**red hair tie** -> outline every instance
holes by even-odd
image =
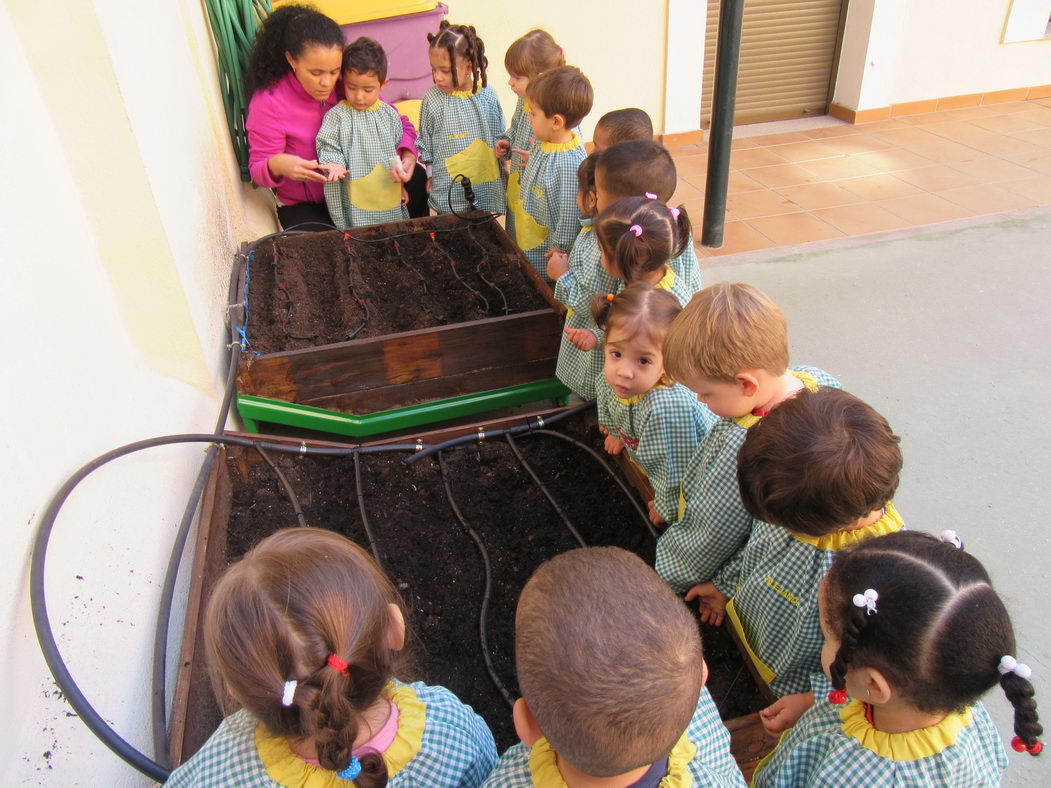
[[[848,697],[845,689],[838,689],[831,691],[828,695],[829,702],[838,705],[842,705],[846,703],[848,699]]]
[[[348,663],[337,656],[333,653],[330,653],[327,658],[327,665],[338,672],[345,677],[349,676],[349,663]]]
[[[1015,736],[1011,742],[1011,748],[1018,752],[1027,752],[1032,755],[1037,755],[1042,751],[1043,743],[1039,740],[1031,745],[1026,744],[1019,736]]]

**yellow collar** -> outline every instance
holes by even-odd
[[[255,742],[258,755],[270,778],[279,784],[301,788],[345,788],[355,783],[338,778],[336,773],[308,763],[293,753],[285,737],[272,735],[261,722],[255,729]],[[391,779],[414,758],[421,748],[426,712],[426,705],[419,700],[415,691],[409,686],[392,683],[386,687],[386,694],[399,710],[398,728],[394,742],[383,754]]]
[[[562,143],[542,142],[540,145],[541,150],[545,152],[561,152],[573,150],[581,146],[578,133],[573,130],[571,139],[569,141]]]
[[[808,373],[797,370],[789,369],[790,374],[803,382],[805,388],[811,392],[816,392],[821,386],[814,377]],[[760,417],[750,413],[743,416],[732,419],[736,425],[744,429],[748,429],[756,424],[762,419]]]
[[[851,530],[839,531],[819,537],[815,537],[791,532],[791,536],[797,540],[813,546],[820,550],[837,551],[842,550],[866,540],[900,530],[904,525],[902,518],[892,503],[888,502],[885,507],[885,512],[879,520],[867,526]]]
[[[665,273],[661,279],[653,286],[656,288],[671,291],[676,281],[676,275],[674,270],[669,266],[665,266]]]
[[[370,112],[379,109],[382,105],[383,102],[378,99],[374,102],[374,104],[362,110],[359,110],[351,105],[348,101],[344,99],[341,103],[353,111]]]
[[[627,398],[622,398],[614,394],[615,399],[620,403],[624,405],[632,405],[641,402],[645,397],[647,393],[637,394]]]
[[[899,733],[889,733],[875,729],[866,718],[864,704],[858,700],[853,700],[840,711],[843,732],[846,736],[854,738],[865,748],[880,756],[896,761],[912,761],[938,754],[955,743],[960,732],[972,724],[972,712],[969,707],[961,713],[950,713],[938,724],[917,730]]]
[[[542,737],[532,746],[529,763],[533,785],[537,788],[568,788],[557,766],[557,755],[546,739]],[[659,784],[659,788],[690,788],[693,783],[687,766],[696,755],[696,746],[689,740],[684,732],[668,755],[668,773]]]
[[[454,90],[447,94],[447,95],[458,98],[471,98],[476,94],[470,91]]]
[[[531,108],[529,102],[527,98],[523,98],[522,112],[525,114],[529,114],[531,112]]]

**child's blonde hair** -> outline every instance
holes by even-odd
[[[534,29],[512,42],[505,55],[504,64],[507,71],[511,76],[533,79],[546,71],[566,65],[563,50],[548,32],[540,29]]]
[[[664,345],[664,363],[670,374],[677,380],[700,377],[721,382],[732,382],[737,374],[747,369],[761,369],[773,375],[784,374],[788,366],[787,324],[783,312],[766,294],[751,285],[740,283],[718,283],[697,292],[676,319],[668,333]]]
[[[591,110],[594,96],[592,85],[586,76],[575,66],[562,66],[544,72],[530,81],[527,90],[527,96],[531,103],[549,117],[557,114],[563,116],[567,130],[575,128]]]

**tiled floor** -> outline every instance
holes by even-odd
[[[735,128],[723,246],[717,249],[699,246],[707,157],[707,143],[672,148],[680,178],[673,204],[685,203],[694,225],[700,256],[716,256],[909,227],[968,217],[1051,204],[1051,98],[980,106],[852,126],[828,118],[825,125],[801,122],[799,130],[754,134],[762,127]]]

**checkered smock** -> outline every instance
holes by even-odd
[[[466,91],[457,91],[447,94],[433,86],[424,96],[421,105],[419,135],[417,141],[420,161],[431,166],[431,184],[430,207],[439,213],[449,213],[450,194],[453,209],[460,213],[469,209],[459,185],[451,189],[455,175],[462,174],[471,180],[478,210],[500,213],[505,212],[505,196],[502,176],[494,148],[497,136],[505,127],[504,115],[495,91],[489,86],[472,95]]]
[[[656,571],[678,592],[683,593],[695,584],[712,579],[718,569],[746,543],[752,527],[752,518],[745,510],[741,501],[737,479],[737,454],[745,438],[747,427],[756,422],[756,417],[750,415],[736,419],[719,418],[710,429],[686,469],[681,489],[678,520],[663,533],[657,542]],[[790,370],[813,390],[819,386],[842,387],[835,378],[813,367],[794,367]]]
[[[818,588],[838,551],[867,540],[900,530],[904,525],[894,505],[889,502],[881,519],[863,528],[838,532],[822,537],[794,535],[784,528],[754,519],[750,536],[744,548],[718,570],[713,579],[719,591],[731,598],[727,608],[729,619],[747,647],[755,667],[777,697],[810,690],[810,675],[822,671],[820,657],[824,640],[820,627],[818,608]]]
[[[510,160],[510,172],[507,180],[506,193],[507,209],[505,228],[509,236],[517,242],[515,231],[515,209],[520,200],[520,183],[523,170],[522,163],[522,156],[513,149],[531,150],[534,144],[533,132],[530,119],[530,108],[527,98],[519,97],[508,129],[497,137],[498,140],[507,140],[510,144],[510,150],[505,160]]]
[[[693,392],[682,385],[658,386],[643,394],[626,399],[617,396],[603,374],[597,381],[598,423],[622,441],[630,458],[647,476],[653,489],[656,509],[666,521],[673,521],[677,515],[679,489],[686,465],[715,418],[708,408],[700,403]]]
[[[691,293],[691,296],[702,288],[699,264],[693,239],[691,235],[685,248],[681,255],[672,259],[668,264],[676,273],[680,280],[682,289]]]
[[[695,712],[683,736],[675,746],[669,756],[668,774],[660,784],[660,788],[708,788],[743,788],[746,784],[730,751],[730,738],[707,688],[702,688]],[[531,749],[520,743],[507,750],[484,784],[485,788],[565,788],[565,783],[557,769],[554,753],[544,738]]]
[[[587,155],[578,135],[574,130],[571,141],[564,143],[541,142],[534,146],[521,178],[520,190],[521,201],[516,203],[517,211],[514,217],[515,239],[531,263],[543,277],[547,276],[547,253],[553,249],[569,253],[580,230],[580,214],[577,204],[577,169]]]
[[[481,785],[497,760],[494,740],[484,720],[447,689],[417,682],[410,685],[395,684],[393,692],[405,695],[409,699],[404,706],[396,693],[393,698],[399,709],[399,730],[395,741],[384,755],[391,776],[387,786],[413,788],[418,786],[458,788]],[[257,745],[257,729],[260,724],[244,709],[226,718],[198,752],[172,773],[165,785],[174,788],[206,788],[237,785],[241,788],[277,788],[281,786],[313,784],[310,779],[330,779],[332,788],[350,783],[339,779],[332,773],[292,757],[285,743],[281,762],[262,755]],[[272,777],[268,768],[281,776],[281,782]]]
[[[826,699],[832,685],[822,674],[814,680],[815,703],[781,739],[776,749],[758,765],[751,784],[756,788],[841,788],[845,786],[869,786],[873,788],[998,786],[1008,763],[1004,748],[993,721],[982,704],[977,703],[960,713],[950,713],[940,724],[919,730],[890,734],[874,729],[865,716],[865,705],[856,699],[843,706],[834,705]]]
[[[397,146],[404,132],[400,114],[391,106],[379,101],[366,110],[353,109],[346,101],[342,101],[326,113],[317,137],[318,162],[322,164],[336,163],[348,170],[345,180],[324,183],[324,191],[330,216],[339,229],[403,220],[408,218],[408,211],[402,203],[402,184],[392,180],[390,173],[390,159],[397,155]]]

